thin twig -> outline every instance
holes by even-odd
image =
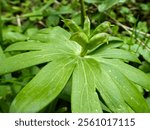
[[[117,23],[118,25],[123,27],[131,31],[135,31],[137,33],[139,33],[147,37],[150,37],[150,34],[143,32],[137,29],[135,30],[134,29],[122,24],[117,21]]]
[[[127,30],[134,31],[137,33],[139,33],[147,37],[150,37],[150,34],[148,33],[143,32],[137,29],[136,30],[125,25],[124,25],[113,18],[107,13],[104,13],[111,18],[116,24],[124,28],[125,29],[126,27]]]
[[[131,36],[132,34],[132,32],[128,29],[130,28],[126,26],[118,22],[119,23],[115,23],[125,29]],[[139,44],[140,44],[145,47],[149,52],[150,50],[150,48],[143,43],[140,39],[136,38]]]
[[[18,26],[21,27],[21,20],[19,15],[16,15],[17,23]]]
[[[117,25],[121,27],[129,33],[129,35],[132,35],[133,34],[132,30],[133,31],[137,33],[139,33],[147,37],[150,37],[150,34],[137,30],[134,30],[134,29],[122,24],[110,16],[109,14],[105,13],[105,14],[111,18]],[[139,44],[146,48],[149,52],[150,51],[150,47],[146,46],[140,39],[137,39],[138,43]]]
[[[143,43],[140,39],[137,39],[137,40],[139,43],[140,44],[145,47],[149,52],[150,50],[150,48]]]

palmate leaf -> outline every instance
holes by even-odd
[[[96,90],[97,88],[106,104],[112,112],[149,112],[149,110],[148,106],[146,102],[140,93],[136,88],[132,82],[130,81],[122,74],[116,69],[113,67],[109,66],[106,64],[100,63],[92,59],[86,58],[80,58],[78,62],[76,67],[73,73],[72,97],[72,112],[100,112],[100,108],[97,96]],[[112,72],[114,73],[109,73]]]
[[[150,90],[150,77],[143,72],[123,62],[126,61],[130,61],[140,63],[137,57],[133,54],[120,48],[122,42],[117,40],[118,41],[109,41],[109,44],[104,44],[99,46],[94,49],[88,51],[87,55],[83,57],[80,56],[81,49],[80,45],[73,41],[69,40],[71,36],[68,32],[58,27],[53,28],[43,29],[39,31],[33,36],[29,38],[29,41],[20,42],[10,45],[5,51],[18,51],[21,53],[1,60],[0,65],[0,74],[3,74],[15,71],[24,68],[42,63],[49,62],[46,66],[44,66],[41,70],[21,91],[14,100],[11,105],[10,112],[37,112],[45,107],[58,96],[63,89],[67,83],[69,79],[72,80],[72,84],[69,85],[71,92],[71,104],[72,112],[102,112],[102,109],[109,112],[149,112],[149,108],[142,95],[135,87],[137,84],[141,86],[145,89]],[[61,95],[58,97],[62,97],[65,95]],[[67,91],[68,97],[69,95]]]
[[[75,60],[71,57],[76,54],[80,51],[80,46],[79,46],[75,43],[69,40],[70,34],[66,31],[58,27],[56,27],[52,29],[45,29],[41,30],[28,41],[20,42],[13,44],[6,49],[6,51],[28,51],[30,52],[26,52],[12,56],[2,60],[0,67],[0,74],[3,74],[11,72],[18,70],[35,65],[42,63],[48,62],[52,62],[47,65],[30,81],[16,97],[13,102],[10,109],[10,112],[37,112],[40,110],[53,100],[61,91],[69,79],[75,65]],[[45,36],[44,39],[42,39],[42,36]],[[60,35],[58,39],[58,34]]]
[[[95,112],[102,112],[101,105],[100,107],[100,102],[98,96],[96,92],[96,86],[94,78],[94,71],[97,71],[98,68],[96,68],[98,63],[91,59],[79,59],[78,62],[78,64],[73,73],[72,96],[72,112]]]
[[[65,57],[54,61],[48,64],[28,83],[17,96],[11,105],[10,112],[37,112],[47,105],[50,102],[61,92],[71,75],[73,70],[75,66],[75,59],[73,58],[69,58]]]

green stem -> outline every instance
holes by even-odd
[[[0,45],[2,45],[3,38],[2,33],[2,25],[1,12],[1,0],[0,2]]]
[[[80,54],[81,57],[84,57],[87,53],[87,48],[85,47],[84,49],[83,46]]]
[[[85,5],[84,4],[84,0],[80,0],[81,10],[81,24],[83,28],[84,25],[84,21],[86,16]]]

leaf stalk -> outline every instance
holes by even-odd
[[[83,57],[87,54],[87,50],[88,51],[86,47],[82,47],[82,49],[80,55],[82,57]]]

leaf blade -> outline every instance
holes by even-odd
[[[142,94],[140,93],[132,82],[127,79],[127,77],[126,77],[115,68],[109,65],[103,64],[105,65],[101,65],[101,67],[103,67],[109,74],[111,78],[117,85],[122,94],[123,97],[126,103],[136,112],[150,112],[150,109],[149,109],[145,99],[144,99]]]
[[[21,91],[14,100],[10,108],[10,112],[36,112],[40,110],[53,100],[62,90],[69,79],[75,66],[75,59],[69,58],[64,58],[57,60],[47,65],[37,74],[35,78],[28,83]]]
[[[105,12],[103,11],[107,10],[116,4],[120,3],[121,2],[125,2],[125,0],[104,0],[104,1],[100,6],[99,4],[98,10],[101,12]]]
[[[121,61],[116,59],[101,59],[103,58],[99,59],[101,61],[99,62],[105,63],[109,65],[111,65],[116,68],[122,73],[130,80],[135,83],[141,86],[145,89],[146,89],[150,90],[150,77],[140,70],[136,68]]]
[[[42,63],[48,62],[54,60],[52,59],[58,58],[66,54],[62,53],[63,52],[55,52],[51,53],[48,51],[31,51],[33,52],[28,52],[16,55],[5,59],[1,62],[0,69],[0,75],[3,74],[16,71],[17,70],[18,70],[28,67]]]
[[[101,73],[97,73],[96,77],[98,85],[97,88],[101,95],[103,99],[109,108],[112,112],[130,112],[132,111],[130,107],[125,103],[120,91],[118,88],[118,87],[113,81],[110,76],[105,69],[101,67]]]
[[[141,63],[139,59],[137,58],[135,54],[133,54],[128,51],[121,49],[108,49],[101,51],[93,56],[100,57],[98,56],[105,58],[117,59],[121,59],[131,61],[138,63]]]
[[[26,41],[28,42],[25,41],[23,42],[18,42],[11,45],[7,47],[5,51],[10,51],[25,50],[41,50],[47,48],[49,44],[45,43],[42,43],[38,41]]]
[[[88,73],[89,68],[92,65],[90,61],[95,64],[95,61],[88,59],[90,60],[80,60],[78,65],[75,69],[73,74],[72,89],[72,96],[71,94],[72,100],[72,112],[91,112],[93,113],[98,112],[102,112],[99,99],[98,100],[98,96],[94,87],[95,87],[94,79],[93,81],[91,75],[91,74],[93,75],[92,71],[90,70]]]

